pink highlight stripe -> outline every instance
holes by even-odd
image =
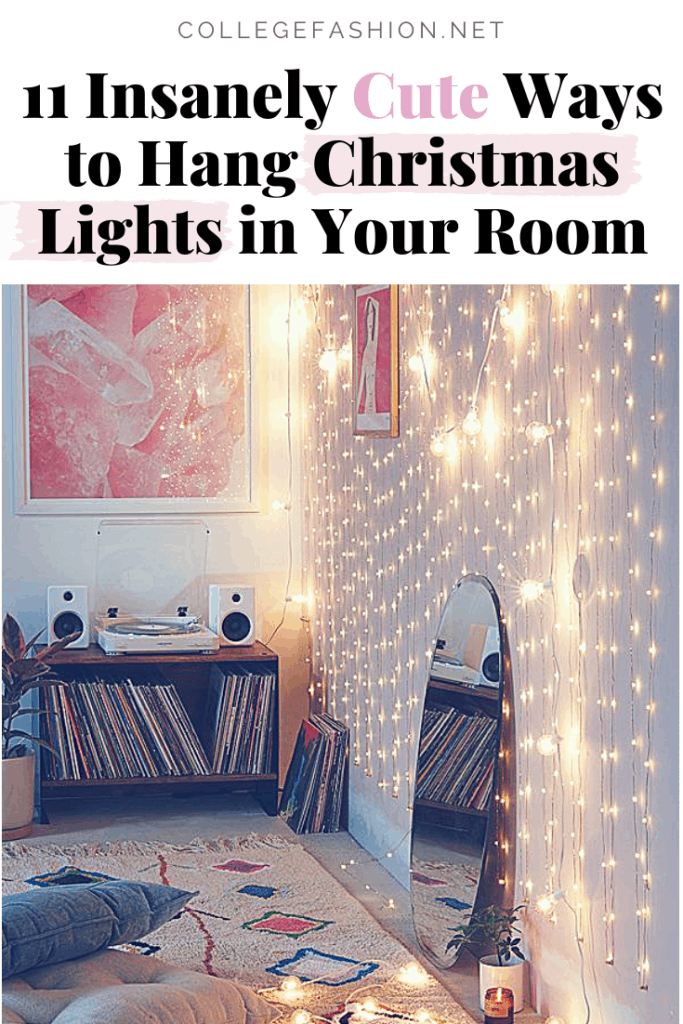
[[[128,262],[151,262],[178,263],[190,260],[214,260],[234,243],[226,238],[228,205],[223,203],[201,203],[165,200],[151,202],[95,201],[70,201],[50,200],[43,202],[27,202],[19,204],[14,240],[22,246],[10,255],[11,259],[44,259],[102,263],[106,266],[116,266]],[[106,222],[121,223],[122,238],[111,238],[115,232]],[[84,206],[93,210],[91,214],[80,212]],[[168,248],[168,252],[154,253],[157,248]],[[136,249],[149,249],[149,252],[135,252]],[[153,222],[163,222],[165,229]],[[97,229],[102,225],[103,238]],[[73,246],[73,252],[64,251]]]
[[[429,135],[386,134],[351,136],[306,136],[303,155],[308,167],[300,183],[312,194],[385,193],[397,195],[404,193],[448,193],[454,196],[464,194],[525,196],[622,195],[641,178],[635,171],[637,136],[614,137],[603,134],[527,135],[440,135],[437,131]],[[548,153],[552,156],[554,185],[487,185],[482,182],[482,147],[493,147],[493,153]],[[472,169],[477,178],[470,184],[430,184],[434,170],[434,153],[443,161],[443,181],[447,183],[451,174],[457,183],[464,180],[450,164],[451,157],[457,153],[473,154],[462,159],[463,167]],[[363,147],[373,166],[374,180],[379,182],[381,162],[376,153],[389,153],[393,160],[392,175],[394,185],[361,184]],[[585,163],[587,184],[557,184],[561,174],[570,172],[572,167],[559,162],[564,154],[577,154],[576,160]],[[401,185],[401,154],[426,154],[427,160],[422,164],[412,163],[412,185]],[[599,153],[611,154],[602,160],[611,172],[615,167],[619,179],[611,185],[593,184],[593,175],[598,182],[605,182],[605,176],[594,162]],[[322,174],[328,173],[333,184],[322,182],[314,169],[314,160],[323,147],[337,141],[330,149],[329,158],[321,153]],[[493,156],[492,182],[504,180],[504,163],[501,155]],[[541,181],[541,158],[535,161],[534,181]],[[516,181],[522,181],[522,159],[516,162]],[[444,141],[443,146],[432,146],[429,141],[436,136]],[[354,174],[354,183],[345,184]],[[361,140],[372,138],[372,144]]]

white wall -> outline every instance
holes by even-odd
[[[287,512],[273,512],[272,500],[287,501],[289,465],[287,437],[287,327],[290,293],[286,287],[253,287],[252,292],[252,318],[256,355],[256,395],[259,411],[260,456],[259,483],[260,512],[204,516],[211,529],[207,567],[207,583],[232,582],[256,586],[258,638],[267,639],[280,621],[283,610],[288,567]],[[12,465],[21,448],[14,444],[12,388],[13,377],[9,289],[3,289],[3,423],[3,607],[14,614],[27,634],[35,633],[46,624],[46,586],[67,583],[95,586],[96,532],[99,516],[55,516],[16,515]],[[288,604],[285,621],[271,645],[281,657],[281,768],[286,768],[301,717],[307,710],[308,665],[308,638],[300,620],[300,605]],[[300,590],[300,523],[296,503],[292,512],[294,594]],[[293,416],[294,486],[298,487],[298,468],[296,464],[298,418]],[[298,352],[293,348],[292,399],[296,404]]]
[[[649,1024],[677,1016],[678,549],[677,294],[674,288],[513,286],[508,303],[513,315],[497,325],[488,360],[483,360],[501,286],[408,286],[400,294],[401,427],[399,440],[352,437],[349,363],[325,372],[317,366],[321,349],[342,347],[352,326],[352,288],[328,287],[310,290],[308,346],[303,379],[306,568],[314,597],[314,670],[324,680],[331,710],[352,728],[350,830],[407,885],[411,795],[427,660],[444,598],[461,573],[478,570],[489,577],[501,596],[512,642],[518,740],[517,853],[515,893],[531,900],[526,927],[538,1010],[561,1014],[568,1024],[584,1024],[589,1006],[591,1024]],[[483,363],[478,405],[483,432],[472,442],[460,431]],[[552,582],[537,602],[521,604],[518,585],[526,578]],[[579,600],[571,584],[579,553],[590,565],[591,583]],[[528,442],[524,429],[532,420],[555,425],[555,435],[537,446]],[[566,892],[551,920],[533,908],[541,893]],[[558,755],[542,758],[534,745],[540,735],[556,731],[561,737]],[[430,441],[444,430],[445,454],[433,455]],[[427,369],[410,370],[407,360],[420,349]]]

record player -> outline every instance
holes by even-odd
[[[209,530],[200,519],[154,520],[116,519],[100,521],[97,533],[96,615],[94,632],[99,645],[107,655],[145,653],[209,653],[219,649],[219,637],[203,624],[200,611],[207,594],[205,571]]]

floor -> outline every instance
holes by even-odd
[[[36,825],[33,836],[26,842],[35,843],[129,840],[154,838],[161,841],[182,842],[198,837],[241,836],[251,833],[280,835],[301,844],[392,934],[432,973],[477,1022],[484,1018],[478,1007],[477,963],[467,954],[449,971],[441,971],[425,960],[416,944],[413,928],[409,893],[346,832],[322,835],[295,836],[280,818],[268,816],[248,793],[234,793],[225,795],[192,795],[188,797],[151,797],[136,794],[135,800],[112,797],[108,800],[50,801],[46,806],[49,824]],[[517,1024],[531,1024],[542,1019],[525,1009],[514,1017]]]

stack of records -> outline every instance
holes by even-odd
[[[207,699],[205,734],[206,748],[210,755],[212,773],[220,774],[266,774],[270,772],[273,758],[274,724],[276,701],[276,677],[273,673],[253,674],[235,665],[226,672],[214,664],[211,674]]]
[[[43,750],[43,772],[49,780],[116,779],[209,774],[209,764],[191,721],[173,685],[157,683],[151,674],[149,683],[134,683],[128,678],[104,681],[93,674],[85,673],[68,684],[54,683],[44,687],[42,737],[57,753]]]
[[[486,810],[491,795],[497,736],[497,719],[484,715],[467,715],[452,707],[436,706],[425,710],[418,762],[416,798],[477,810]]]
[[[296,833],[327,832],[339,832],[342,806],[345,771],[348,748],[348,729],[328,715],[323,713],[312,715],[302,722],[283,789],[279,811],[280,815]]]

